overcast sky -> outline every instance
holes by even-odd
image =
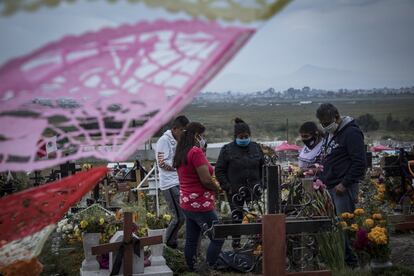
[[[397,87],[414,85],[414,0],[296,0],[260,28],[256,35],[204,90],[209,91],[252,91],[270,88],[283,89],[290,87],[300,88],[306,85],[317,88],[333,89],[344,88]],[[48,42],[58,39],[66,34],[79,34],[88,30],[97,30],[104,26],[114,26],[127,22],[133,23],[140,20],[161,17],[177,18],[183,15],[171,15],[159,10],[149,10],[141,5],[129,5],[124,0],[112,5],[103,0],[87,3],[80,1],[76,4],[62,5],[55,9],[44,8],[34,13],[20,12],[13,16],[0,19],[0,64],[11,58],[27,53]]]

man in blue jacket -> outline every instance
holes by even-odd
[[[359,182],[364,178],[366,169],[366,156],[364,144],[364,136],[354,119],[348,116],[341,117],[336,107],[329,103],[321,104],[317,110],[316,115],[323,129],[326,133],[325,139],[322,150],[322,162],[324,169],[319,178],[326,184],[335,206],[336,212],[338,216],[342,213],[347,212],[353,213],[355,209],[355,203],[357,202],[359,189]],[[357,259],[352,250],[349,240],[346,238],[345,251],[345,261],[349,267],[354,267],[357,265]]]

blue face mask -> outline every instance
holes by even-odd
[[[240,139],[241,138],[236,138],[236,144],[239,146],[244,147],[248,146],[250,142],[250,138]]]

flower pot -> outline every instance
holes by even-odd
[[[164,243],[160,244],[154,245],[151,245],[151,255],[150,259],[152,267],[153,266],[162,265],[166,264],[165,260],[163,256]],[[165,242],[166,228],[162,229],[148,229],[148,236],[157,236],[161,235],[163,238],[163,242]]]
[[[379,272],[384,270],[393,266],[391,261],[390,260],[386,260],[372,259],[370,262],[370,266],[372,271],[375,272]]]
[[[82,233],[83,246],[85,259],[83,260],[82,265],[82,270],[85,271],[97,271],[101,268],[100,267],[95,255],[92,255],[91,249],[94,245],[95,246],[99,245],[100,233]]]

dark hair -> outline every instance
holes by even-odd
[[[185,128],[181,135],[177,145],[175,154],[173,162],[173,167],[177,168],[183,164],[187,164],[187,155],[190,149],[196,144],[195,137],[196,134],[202,134],[205,132],[205,128],[201,123],[195,122],[190,122]]]
[[[249,134],[249,135],[251,134],[250,129],[247,123],[246,123],[241,119],[237,117],[234,120],[235,123],[234,128],[234,137],[241,133],[245,133],[245,132]]]
[[[175,118],[172,123],[172,128],[185,128],[189,123],[189,121],[187,117],[183,115],[182,115]]]
[[[335,106],[330,103],[324,103],[320,105],[316,112],[316,116],[318,119],[327,118],[335,118],[340,115],[339,114],[338,110]]]
[[[323,136],[323,133],[314,122],[309,121],[302,124],[299,129],[299,133],[307,133],[318,136]]]

